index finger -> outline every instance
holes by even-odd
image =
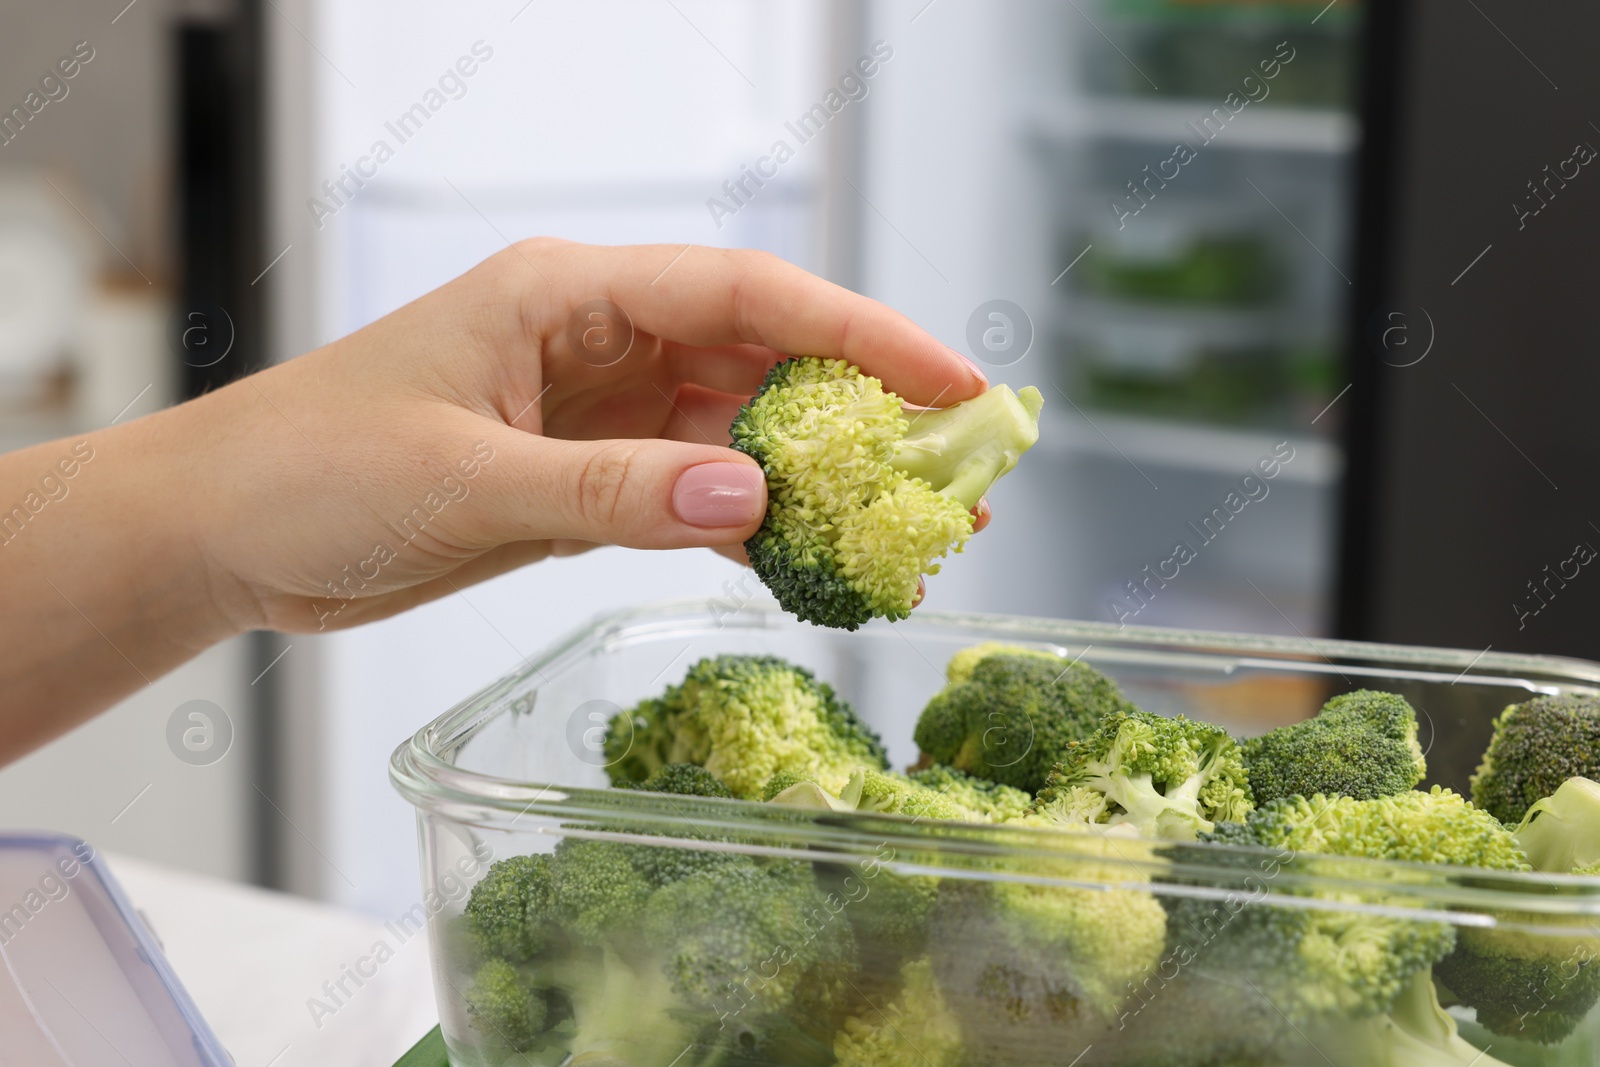
[[[942,407],[976,396],[989,387],[986,378],[973,365],[896,311],[816,276],[767,253],[696,246],[635,246],[603,247],[560,245],[551,250],[561,265],[560,284],[576,304],[601,292],[629,314],[636,328],[667,340],[698,346],[757,344],[791,355],[843,358],[877,378],[909,403]]]

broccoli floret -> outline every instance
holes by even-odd
[[[1232,908],[1216,901],[1175,897],[1168,901],[1170,939],[1208,968],[1248,981],[1272,997],[1274,1006],[1297,1024],[1318,1020],[1363,1018],[1384,1013],[1412,975],[1438,962],[1455,947],[1455,929],[1448,923],[1407,918],[1338,906],[1374,904],[1371,892],[1318,890],[1312,895],[1329,901],[1329,908],[1271,906]],[[1342,797],[1294,797],[1275,801],[1254,812],[1245,824],[1220,823],[1202,841],[1271,849],[1280,855],[1302,853],[1519,870],[1527,865],[1510,831],[1454,793],[1437,788],[1363,801]],[[1339,872],[1327,861],[1319,861],[1313,873],[1337,877]]]
[[[1427,970],[1419,970],[1405,981],[1388,1012],[1356,1021],[1345,1021],[1312,1028],[1306,1036],[1324,1060],[1335,1067],[1510,1067],[1459,1036],[1456,1021],[1442,1009]],[[1313,1062],[1310,1055],[1298,1062]]]
[[[465,912],[469,927],[482,946],[500,953],[507,968],[514,959],[528,962],[513,974],[488,960],[463,995],[474,1019],[489,1040],[502,1042],[519,1051],[553,1040],[574,1054],[615,1055],[636,1067],[666,1067],[687,1047],[695,1031],[685,1017],[692,1006],[677,993],[661,971],[660,961],[641,950],[643,909],[652,887],[629,863],[630,847],[610,842],[564,838],[551,855],[515,857],[497,862],[474,890]]]
[[[1115,1023],[1131,986],[1159,965],[1165,940],[1166,918],[1160,903],[1150,891],[1122,886],[1147,880],[1138,867],[1117,862],[1125,844],[1089,836],[1073,844],[1076,853],[1099,851],[1105,861],[1073,858],[1070,877],[1075,881],[1105,881],[1119,888],[1092,889],[1004,880],[988,882],[944,879],[930,922],[928,951],[945,1000],[959,1021],[968,1049],[982,1050],[983,1062],[1023,1065],[1068,1061]]]
[[[1600,778],[1600,697],[1578,696],[1543,696],[1507,708],[1496,720],[1492,737],[1477,772],[1470,781],[1473,801],[1508,825],[1517,825],[1535,802],[1554,793],[1565,780],[1574,777]]]
[[[589,840],[567,837],[558,843],[552,859],[554,911],[566,928],[586,942],[602,944],[619,931],[636,927],[653,886],[632,862],[633,847],[609,841]]]
[[[1572,1032],[1600,998],[1600,938],[1586,921],[1574,935],[1528,932],[1515,924],[1536,924],[1547,927],[1562,920],[1556,917],[1511,913],[1498,917],[1506,925],[1487,928],[1468,927],[1461,930],[1455,951],[1436,966],[1435,973],[1460,1002],[1477,1010],[1477,1021],[1491,1032],[1546,1044],[1558,1043]],[[1600,857],[1600,785],[1581,777],[1564,782],[1553,795],[1532,805],[1515,835],[1535,870],[1563,874],[1581,871]]]
[[[884,1007],[874,1006],[846,1020],[833,1043],[838,1067],[959,1067],[963,1063],[961,1031],[936,982],[930,961],[924,957],[907,962],[900,970],[901,991]]]
[[[663,766],[648,780],[638,783],[626,781],[616,782],[618,788],[678,795],[724,798],[732,798],[733,794],[721,780],[703,767],[693,763],[671,763]]]
[[[1057,653],[1019,645],[1013,645],[1000,642],[984,642],[955,652],[945,666],[947,684],[955,685],[969,680],[978,663],[991,656],[998,655],[1033,657],[1061,666],[1061,658]]]
[[[1006,385],[948,409],[906,413],[899,398],[846,361],[803,357],[785,361],[771,370],[757,396],[741,408],[731,427],[732,447],[753,457],[766,473],[770,505],[763,526],[745,545],[753,569],[785,609],[809,622],[852,630],[872,618],[904,619],[909,615],[921,575],[938,573],[937,559],[962,548],[973,530],[972,508],[1037,439],[1042,396],[1032,386],[1015,395]]]
[[[831,1020],[847,1002],[858,966],[852,929],[818,889],[808,865],[789,862],[765,865],[748,862],[709,869],[659,889],[650,899],[644,921],[645,941],[662,956],[665,972],[687,1000],[720,1016],[749,1014],[753,1018],[780,1011],[794,1018],[815,1021]]]
[[[1423,779],[1427,766],[1417,738],[1418,729],[1414,711],[1405,699],[1393,693],[1360,690],[1330,699],[1315,718],[1277,729],[1243,743],[1243,755],[1256,805],[1262,805],[1282,797],[1324,795],[1369,799],[1410,791]]]
[[[553,915],[554,879],[550,855],[538,854],[508,858],[495,863],[472,891],[465,909],[467,926],[473,938],[487,953],[515,962],[528,961],[550,944],[554,930],[549,924]]]
[[[1492,816],[1452,791],[1435,785],[1429,792],[1409,791],[1396,796],[1357,800],[1346,797],[1291,797],[1268,804],[1251,816],[1249,826],[1260,844],[1302,852],[1509,870],[1529,870],[1527,859],[1513,834]]]
[[[1585,873],[1600,862],[1600,784],[1587,778],[1575,777],[1564,782],[1549,796],[1530,806],[1515,834],[1534,870],[1550,873]]]
[[[492,1040],[496,1038],[507,1047],[520,1050],[529,1047],[545,1028],[549,1012],[549,1006],[542,992],[513,964],[502,959],[491,959],[483,965],[462,993],[469,1016],[477,1029]]]
[[[884,869],[875,859],[858,867],[835,864],[820,865],[817,878],[839,898],[849,902],[846,912],[857,938],[866,984],[873,984],[894,973],[902,961],[923,951],[928,935],[928,917],[937,896],[939,878],[900,874]],[[964,807],[944,795],[901,776],[867,770],[854,775],[839,797],[828,793],[814,781],[792,775],[776,775],[763,793],[769,801],[799,808],[896,814],[911,818],[976,822],[985,820],[981,814]]]
[[[1236,976],[1211,972],[1194,963],[1185,964],[1170,951],[1157,972],[1145,976],[1124,1004],[1116,1024],[1092,1041],[1092,1050],[1083,1057],[1081,1067],[1273,1067],[1316,1061],[1315,1053],[1258,990]]]
[[[1141,711],[1112,713],[1089,740],[1073,747],[1050,776],[1037,801],[1037,813],[1069,825],[1087,821],[1112,825],[1130,823],[1144,836],[1190,841],[1213,828],[1215,822],[1243,820],[1252,810],[1248,781],[1237,744],[1222,728],[1180,716],[1169,718]]]
[[[863,767],[854,771],[838,794],[831,793],[814,777],[793,772],[780,773],[768,781],[762,792],[763,800],[787,806],[823,810],[902,815],[911,818],[977,822],[984,821],[980,814],[967,808],[941,791],[923,786],[906,776]]]
[[[1043,654],[994,652],[978,660],[965,680],[951,684],[934,696],[921,714],[913,736],[923,755],[921,764],[942,763],[963,772],[1034,794],[1043,787],[1053,765],[1066,759],[1070,745],[1093,735],[1101,719],[1114,713],[1137,710],[1110,679],[1090,666]]]
[[[1032,796],[1020,789],[971,775],[942,764],[935,764],[928,768],[910,773],[907,777],[915,784],[934,791],[987,821],[1006,822],[1021,817],[1032,804]]]
[[[1470,928],[1461,929],[1455,950],[1435,966],[1435,973],[1460,1003],[1476,1009],[1478,1022],[1491,1032],[1544,1044],[1556,1044],[1572,1033],[1600,998],[1600,936],[1535,934],[1512,927]],[[1548,925],[1551,918],[1528,915],[1521,919]],[[1516,922],[1517,916],[1505,916],[1506,921]]]
[[[613,781],[648,781],[670,763],[691,763],[702,766],[740,798],[757,799],[764,784],[780,770],[810,773],[833,790],[841,789],[857,767],[888,767],[883,744],[829,685],[816,679],[809,671],[772,656],[725,655],[702,660],[690,668],[683,682],[611,720],[605,748]]]

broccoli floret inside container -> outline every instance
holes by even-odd
[[[1345,796],[1364,800],[1413,790],[1426,774],[1426,763],[1418,739],[1418,727],[1414,710],[1404,698],[1392,693],[1359,690],[1330,699],[1316,717],[1274,730],[1243,743],[1243,755],[1255,801],[1259,806],[1288,796]]]

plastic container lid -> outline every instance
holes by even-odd
[[[226,1067],[234,1063],[200,1015],[164,957],[158,943],[87,842],[53,833],[0,834],[0,1034],[4,1035],[3,1061],[39,1067],[83,1067],[102,1064],[126,1064],[136,1067]]]

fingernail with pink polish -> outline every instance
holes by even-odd
[[[678,478],[673,491],[673,508],[680,520],[692,526],[710,528],[743,526],[758,519],[764,510],[764,474],[754,465],[725,462],[712,462],[688,468]]]
[[[966,364],[975,376],[986,386],[990,383],[986,373],[975,361],[958,351],[952,349]]]

